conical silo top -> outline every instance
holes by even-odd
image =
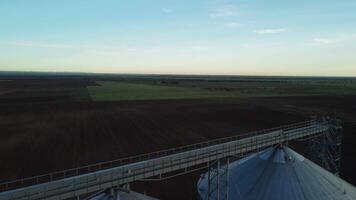
[[[356,200],[356,191],[355,187],[331,173],[287,147],[273,147],[247,157],[241,160],[231,163],[228,167],[228,173],[225,173],[222,167],[219,172],[219,184],[217,182],[218,178],[210,178],[210,187],[208,187],[208,173],[204,174],[200,179],[198,183],[198,193],[203,200],[207,200],[210,193],[210,200],[217,199],[217,191],[219,191],[220,199],[226,199],[227,195],[229,200]],[[220,189],[217,189],[218,184]],[[214,177],[212,174],[210,177]]]

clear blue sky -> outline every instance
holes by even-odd
[[[100,72],[131,73],[218,74],[285,75],[319,75],[356,76],[356,0],[237,0],[233,1],[213,0],[11,0],[0,0],[0,70]]]

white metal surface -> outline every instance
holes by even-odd
[[[222,172],[218,173],[217,178],[209,180],[209,172],[205,173],[200,179],[198,183],[198,190],[201,200],[226,200],[224,191],[226,190],[230,200],[356,200],[356,188],[350,184],[309,160],[287,147],[282,147],[271,147],[261,152],[253,154],[245,158],[229,164],[228,169],[230,176],[227,178],[230,184],[228,188],[223,184],[225,180]],[[209,184],[222,187],[217,190],[209,191]]]

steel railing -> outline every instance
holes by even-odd
[[[309,120],[309,121],[291,124],[252,132],[238,135],[234,136],[211,140],[203,142],[160,151],[130,157],[93,164],[81,167],[64,170],[46,174],[17,180],[0,183],[0,192],[3,192],[11,190],[25,187],[58,180],[62,179],[86,174],[102,170],[120,166],[128,164],[152,159],[188,151],[199,149],[210,146],[229,142],[274,131],[280,131],[278,130],[286,131],[299,128],[310,126],[318,122],[315,120]]]

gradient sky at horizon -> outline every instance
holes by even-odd
[[[231,1],[217,0],[71,0],[0,0],[0,71],[44,71],[77,72],[187,74],[270,75],[315,75],[338,76],[356,76],[356,0],[301,0],[297,1],[275,0],[237,0]]]

